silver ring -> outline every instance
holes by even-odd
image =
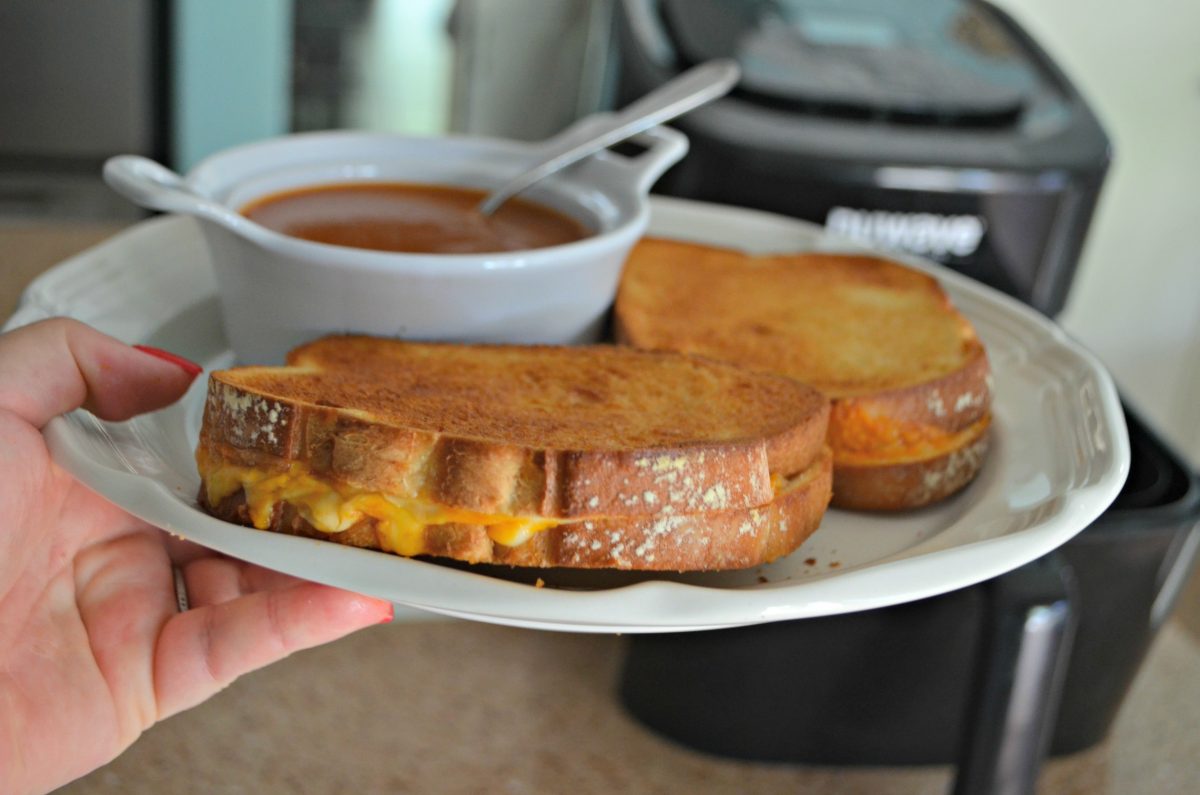
[[[189,608],[189,600],[184,575],[182,569],[173,566],[172,568],[176,601],[179,613],[187,612]]]

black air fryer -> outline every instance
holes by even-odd
[[[1045,53],[1007,16],[987,4],[948,0],[624,0],[618,4],[618,34],[621,50],[619,93],[623,101],[641,95],[691,65],[716,57],[736,57],[744,74],[734,94],[673,123],[691,138],[691,152],[656,187],[661,193],[770,210],[826,225],[833,231],[932,258],[1020,298],[1050,316],[1061,310],[1109,159],[1109,141],[1087,105]]]
[[[834,232],[931,258],[1019,298],[1052,317],[1062,309],[1109,159],[1108,139],[1085,103],[1045,53],[1006,15],[986,3],[943,0],[622,0],[617,4],[621,100],[642,94],[694,64],[715,57],[734,57],[744,70],[736,92],[675,122],[693,142],[691,152],[655,189],[667,194],[764,209],[827,225]],[[693,748],[738,758],[845,765],[957,763],[956,792],[1031,792],[1042,757],[1084,749],[1103,739],[1155,633],[1169,614],[1200,547],[1200,482],[1185,462],[1127,410],[1132,456],[1130,477],[1111,509],[1059,551],[999,578],[949,594],[888,609],[723,631],[632,637],[620,690],[627,709],[645,724]]]

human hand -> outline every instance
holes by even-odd
[[[127,514],[77,482],[50,459],[40,428],[55,416],[82,406],[104,419],[119,420],[166,405],[181,396],[200,368],[135,349],[75,321],[55,318],[0,335],[0,567],[0,793],[47,792],[113,759],[154,722],[204,701],[243,674],[306,648],[392,618],[390,603],[303,581],[221,556],[181,542]],[[187,613],[177,611],[172,565],[183,571],[191,605]]]

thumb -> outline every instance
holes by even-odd
[[[393,620],[391,603],[313,583],[297,581],[172,616],[162,628],[154,651],[154,674],[159,720],[206,700],[240,676],[281,659],[294,652],[330,642],[365,627]]]
[[[201,370],[200,366],[161,351],[131,347],[80,322],[65,318],[55,318],[28,325],[0,336],[0,410],[10,411],[35,427],[41,428],[52,418],[80,407],[88,409],[103,419],[120,420],[167,405],[180,397]]]

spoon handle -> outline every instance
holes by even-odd
[[[551,144],[543,160],[492,192],[479,206],[479,212],[489,216],[507,199],[563,168],[589,155],[687,112],[727,93],[738,80],[740,72],[735,60],[722,59],[704,63],[687,71],[616,113],[591,116],[575,125]]]

